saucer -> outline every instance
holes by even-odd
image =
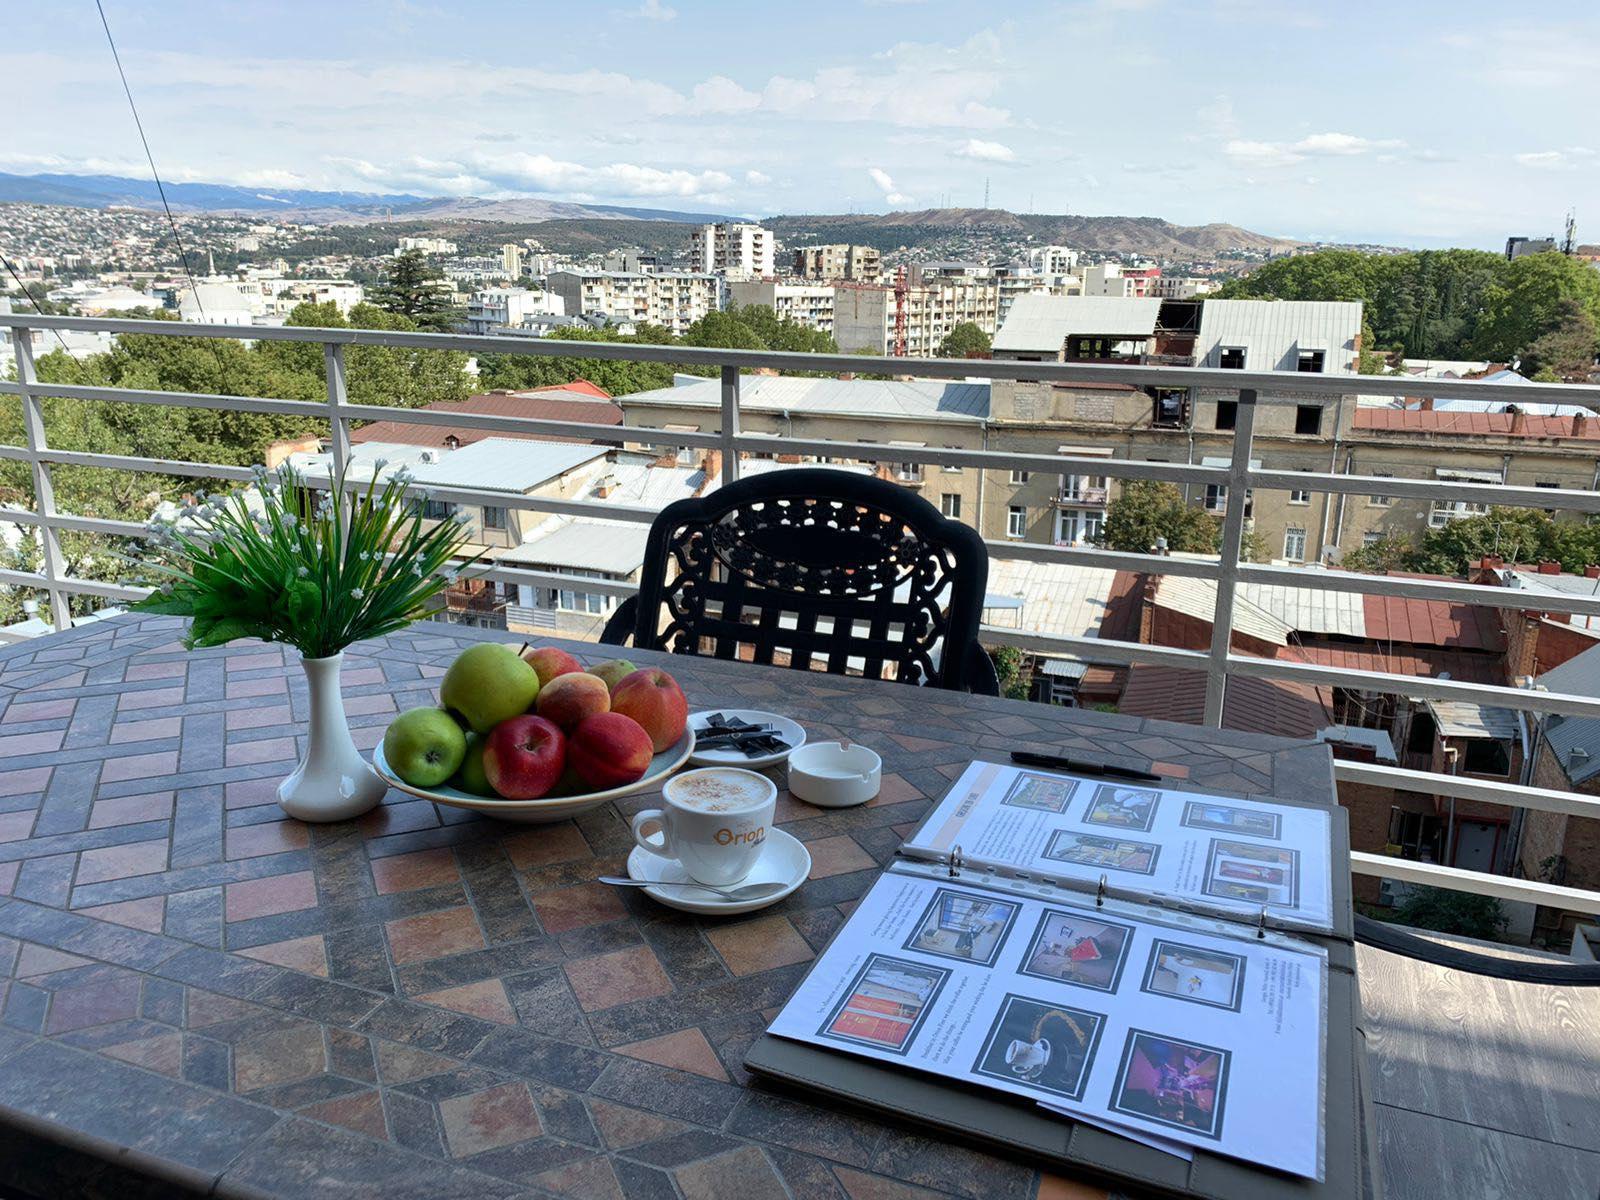
[[[773,828],[769,832],[761,854],[749,874],[739,884],[783,882],[787,885],[783,891],[757,900],[740,902],[721,900],[708,893],[688,888],[664,888],[648,887],[641,890],[662,904],[683,911],[706,915],[733,915],[755,911],[777,903],[793,893],[807,878],[812,865],[809,852],[801,842],[786,832]],[[689,877],[680,864],[635,847],[627,859],[627,873],[632,879],[653,881],[689,881]]]
[[[691,713],[688,719],[689,730],[696,730],[717,710],[725,716],[757,725],[771,725],[776,735],[789,744],[789,749],[770,754],[749,757],[735,748],[696,748],[689,758],[691,763],[703,766],[734,766],[758,770],[785,761],[794,750],[806,743],[805,729],[791,718],[767,711],[724,708]]]

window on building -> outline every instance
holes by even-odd
[[[940,511],[943,516],[950,519],[961,519],[961,496],[957,493],[942,493],[940,503]]]
[[[962,467],[958,465],[944,465],[941,470],[946,473],[961,473]],[[960,446],[950,445],[943,447],[948,450],[959,450]]]
[[[1306,505],[1310,503],[1311,497],[1311,492],[1307,489],[1296,488],[1289,491],[1289,503],[1292,505]]]
[[[1176,388],[1159,388],[1153,392],[1153,424],[1162,427],[1181,427],[1186,419],[1188,404],[1188,397],[1186,389]]]
[[[1296,434],[1315,435],[1321,433],[1322,413],[1322,406],[1314,404],[1305,404],[1296,406],[1295,429]]]
[[[1298,353],[1297,368],[1298,372],[1315,373],[1322,373],[1324,369],[1325,352],[1321,350],[1303,350]]]
[[[1029,472],[1025,470],[1012,469],[1010,473],[1010,483],[1013,485],[1018,485],[1027,484],[1029,477]]]
[[[455,507],[453,503],[444,501],[432,500],[425,500],[423,507],[423,515],[425,519],[436,520],[448,519],[454,511]]]
[[[1377,507],[1387,507],[1393,504],[1393,496],[1378,494],[1373,494],[1368,497],[1368,504]],[[1393,476],[1386,473],[1374,473],[1374,478],[1389,478]]]
[[[1287,560],[1297,562],[1304,560],[1306,548],[1306,531],[1304,527],[1286,527],[1285,533],[1283,557]]]
[[[1026,536],[1027,520],[1027,509],[1022,506],[1009,506],[1007,517],[1007,537],[1020,538]]]
[[[1227,503],[1228,489],[1226,485],[1207,484],[1205,489],[1204,502],[1204,507],[1208,512],[1219,513],[1225,510]]]
[[[1508,743],[1493,739],[1481,738],[1465,739],[1465,750],[1463,758],[1463,767],[1466,773],[1504,777],[1510,773],[1510,755]]]
[[[1232,430],[1236,428],[1237,422],[1238,402],[1231,400],[1219,400],[1216,405],[1215,429],[1220,430]]]
[[[557,606],[559,610],[597,615],[604,614],[607,597],[600,594],[561,589],[557,594]]]
[[[902,481],[913,482],[922,480],[922,463],[903,462],[898,464],[896,470],[897,478]]]
[[[482,528],[486,530],[504,531],[507,526],[507,508],[495,506],[483,506],[482,511]]]
[[[1219,351],[1219,359],[1218,364],[1221,369],[1243,370],[1245,368],[1246,352],[1243,347],[1222,347]]]

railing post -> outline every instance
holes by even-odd
[[[343,343],[323,343],[328,410],[331,430],[330,440],[335,479],[343,480],[351,451],[348,422],[343,410],[348,401],[346,369]]]
[[[1226,687],[1227,660],[1230,650],[1235,596],[1244,530],[1257,395],[1254,390],[1240,390],[1232,453],[1228,474],[1228,500],[1221,533],[1220,559],[1207,674],[1204,720],[1207,725],[1220,728],[1222,724]]]
[[[721,368],[721,484],[726,485],[739,480],[739,455],[735,442],[740,433],[740,374],[737,367],[725,365]]]
[[[48,447],[40,399],[30,391],[37,378],[33,355],[31,329],[13,326],[11,333],[14,348],[23,422],[39,524],[43,563],[53,623],[57,631],[69,630],[72,625],[68,592],[61,585],[66,576],[64,561],[54,521],[57,513],[49,464],[41,457]]]

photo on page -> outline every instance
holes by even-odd
[[[1003,805],[1060,814],[1065,811],[1077,787],[1076,781],[1051,775],[1021,772],[1001,802]]]
[[[1212,802],[1194,801],[1186,804],[1181,824],[1189,827],[1242,836],[1276,839],[1281,836],[1281,814],[1241,808]]]
[[[1133,928],[1072,910],[1046,909],[1018,969],[1022,974],[1113,993],[1118,986]]]
[[[1008,994],[1003,1002],[973,1068],[973,1072],[1074,1100],[1081,1100],[1106,1017],[1101,1014]]]
[[[876,954],[869,957],[821,1028],[818,1035],[894,1053],[904,1055],[951,972],[941,968]]]
[[[1220,1138],[1230,1056],[1228,1051],[1139,1030],[1130,1030],[1112,1092],[1112,1110],[1212,1138]]]
[[[1021,906],[989,897],[956,890],[940,888],[926,910],[903,948],[985,966],[992,966],[1008,932],[1016,919]]]
[[[1158,792],[1148,789],[1106,784],[1098,787],[1083,818],[1084,823],[1143,832],[1151,831],[1160,797]]]
[[[1213,839],[1208,853],[1204,889],[1207,894],[1279,907],[1295,907],[1298,903],[1298,852],[1287,848]]]
[[[1101,869],[1124,871],[1147,875],[1154,874],[1160,848],[1157,844],[1074,832],[1069,830],[1056,830],[1051,836],[1041,857]]]
[[[1141,988],[1145,992],[1239,1012],[1242,1006],[1245,960],[1240,956],[1158,938],[1153,943]]]

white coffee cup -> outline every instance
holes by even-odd
[[[639,811],[632,820],[632,834],[637,845],[647,852],[679,863],[693,880],[716,887],[737,883],[749,874],[761,854],[773,821],[777,788],[770,779],[753,771],[720,766],[689,771],[669,779],[663,788],[664,808]],[[646,835],[644,827],[652,823],[660,825],[660,839]]]

